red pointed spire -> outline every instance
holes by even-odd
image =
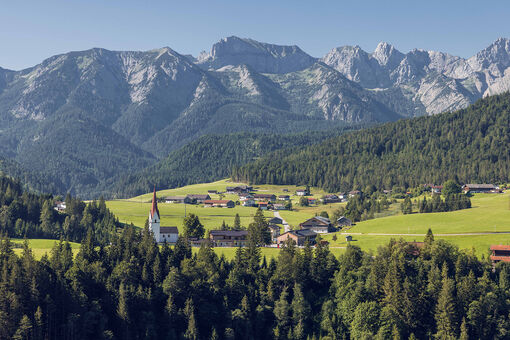
[[[150,213],[151,218],[152,217],[154,216],[154,212],[157,212],[159,218],[159,211],[157,205],[157,203],[156,190],[154,185],[154,190],[153,194],[152,205]]]

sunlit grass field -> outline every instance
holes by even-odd
[[[59,240],[41,239],[28,239],[29,245],[35,258],[39,259],[45,254],[50,255],[51,250],[55,243],[59,242]],[[14,252],[17,254],[22,254],[22,248],[24,240],[22,239],[11,239],[11,241],[15,246]],[[80,245],[79,243],[69,242],[74,254],[78,252]]]

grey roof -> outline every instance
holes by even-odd
[[[350,221],[350,219],[344,216],[341,216],[341,217],[336,220],[338,221],[345,220]]]
[[[297,235],[306,237],[309,236],[313,236],[317,235],[316,233],[310,230],[306,229],[302,229],[300,230],[296,230],[294,231]]]
[[[201,199],[205,200],[210,199],[210,196],[207,194],[190,194],[186,196],[191,199]]]
[[[325,223],[329,223],[327,224],[331,223],[330,219],[328,218],[327,218],[320,216],[315,216],[315,218]]]
[[[466,184],[465,186],[471,189],[493,189],[496,187],[492,184]]]
[[[178,234],[178,228],[176,226],[164,227],[162,227],[164,226],[160,227],[160,234]]]
[[[165,200],[183,200],[187,197],[183,196],[167,196],[166,195]]]
[[[249,233],[248,232],[247,230],[211,230],[210,233],[210,235],[217,236],[223,235],[224,236],[245,236]]]

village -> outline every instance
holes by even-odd
[[[279,248],[283,243],[292,239],[296,246],[301,247],[307,245],[314,246],[318,240],[323,244],[329,244],[322,236],[341,231],[347,232],[355,223],[345,216],[333,219],[323,216],[315,216],[305,219],[293,228],[279,215],[279,211],[292,209],[293,203],[299,202],[303,205],[314,205],[336,203],[346,203],[350,198],[364,194],[359,190],[353,190],[347,193],[327,194],[319,198],[311,197],[310,188],[297,188],[292,192],[283,188],[284,194],[261,193],[251,186],[244,185],[228,186],[223,190],[208,190],[206,194],[189,194],[181,196],[164,196],[158,199],[155,190],[151,202],[152,206],[149,216],[149,225],[157,242],[174,244],[180,235],[177,226],[160,226],[161,221],[157,204],[171,204],[200,205],[209,209],[232,208],[238,206],[251,207],[265,211],[271,210],[275,213],[273,217],[266,216],[268,232],[271,236],[271,243],[267,247]],[[243,228],[239,230],[212,228],[203,239],[193,238],[189,240],[192,246],[199,247],[206,241],[213,247],[243,247],[247,245],[248,239],[248,231]],[[467,184],[462,186],[462,192],[472,194],[487,193],[494,194],[503,192],[500,188],[492,184]],[[495,245],[491,247],[491,258],[494,263],[501,261],[510,261],[510,246]],[[443,187],[439,185],[427,184],[423,186],[432,196],[441,194]],[[341,233],[347,243],[353,240],[352,235]],[[408,242],[418,249],[422,246],[422,242]],[[234,195],[239,198],[221,199],[227,195]],[[390,195],[392,190],[384,190],[384,194]],[[213,200],[211,196],[221,198]]]

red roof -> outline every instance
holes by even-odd
[[[503,250],[510,251],[510,245],[491,245],[490,250]]]
[[[497,261],[510,262],[510,257],[508,256],[490,256],[490,259],[493,261]]]
[[[157,202],[155,186],[154,185],[154,190],[153,194],[152,205],[150,213],[151,218],[152,217],[154,216],[154,212],[157,212],[158,216],[160,216],[159,211],[157,206]]]

